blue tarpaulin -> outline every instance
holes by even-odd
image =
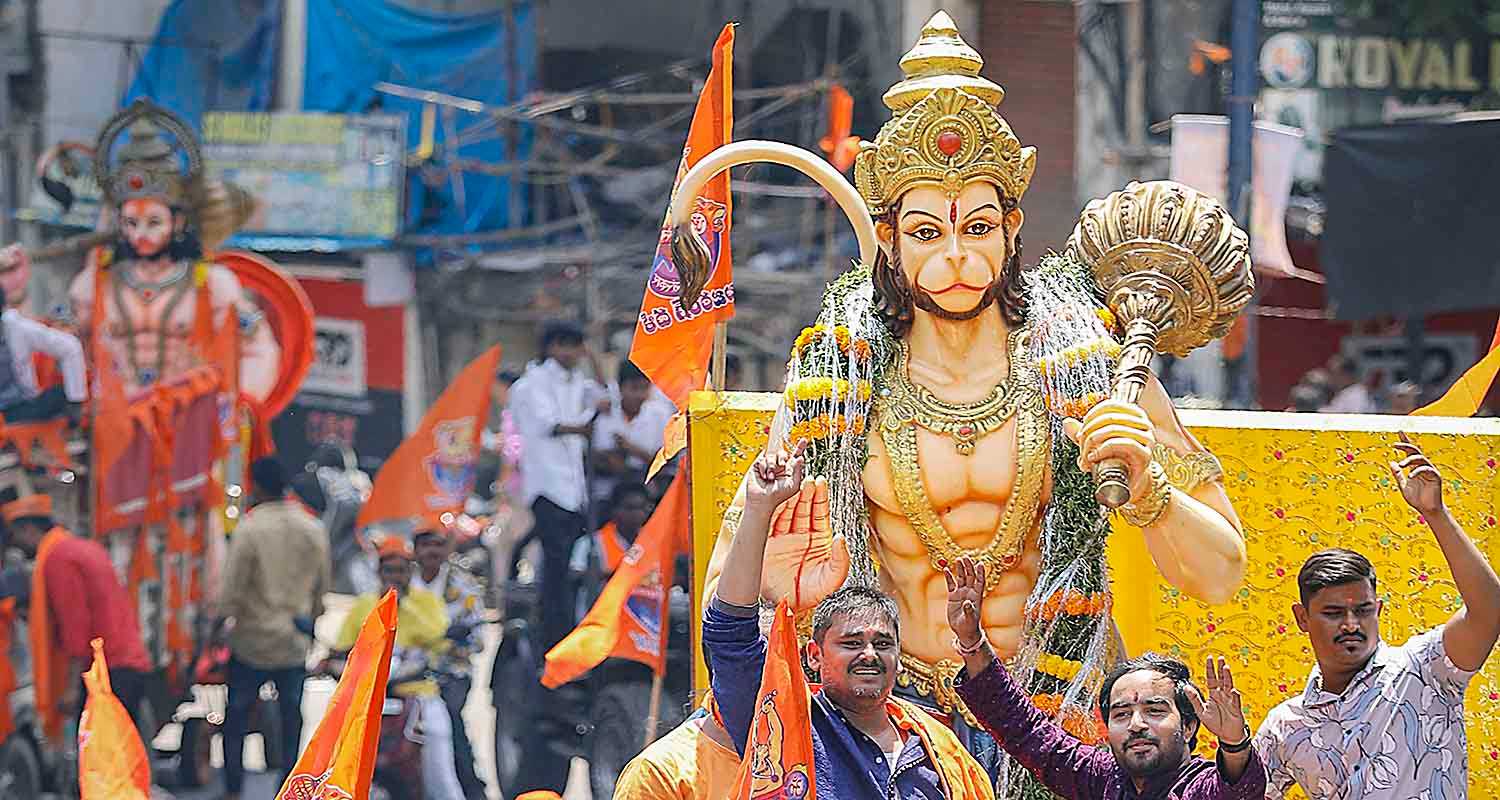
[[[376,92],[373,85],[383,81],[419,89],[437,91],[494,105],[505,105],[525,96],[534,83],[535,37],[531,4],[518,0],[507,10],[459,15],[420,12],[386,0],[321,0],[307,4],[307,43],[303,103],[305,110],[356,113],[378,110],[406,115],[409,142],[415,148],[422,134],[422,103]],[[498,164],[506,159],[506,141],[490,116],[453,109],[437,116],[433,170],[412,169],[407,200],[407,231],[428,234],[460,234],[506,228],[512,196],[509,177],[441,170],[446,159],[456,158]],[[524,161],[529,148],[530,130],[518,131],[514,158]],[[450,123],[463,145],[458,148],[445,147]]]
[[[184,117],[196,128],[204,111],[261,111],[270,109],[274,100],[279,52],[282,0],[174,0],[163,13],[156,35],[121,103],[125,106],[139,97],[147,97]]]

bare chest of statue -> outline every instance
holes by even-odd
[[[881,588],[895,598],[902,616],[901,644],[904,653],[927,663],[956,658],[946,619],[946,588],[942,568],[962,554],[984,561],[990,573],[980,615],[994,647],[1003,658],[1014,653],[1020,642],[1026,600],[1036,581],[1040,563],[1037,533],[1049,492],[1048,421],[1039,396],[1022,370],[1012,369],[1010,382],[997,388],[988,401],[958,407],[903,395],[914,387],[898,387],[879,407],[867,438],[869,458],[862,475],[874,536],[870,546],[881,567]]]
[[[126,384],[141,387],[183,373],[192,367],[195,361],[191,343],[198,307],[191,263],[183,262],[167,270],[136,273],[128,262],[114,268],[106,282],[103,303],[104,318],[102,330],[106,345],[113,351],[119,364],[126,367]]]

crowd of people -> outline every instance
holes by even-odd
[[[1469,795],[1463,693],[1500,638],[1500,579],[1447,507],[1441,473],[1404,435],[1388,468],[1401,497],[1428,525],[1453,575],[1462,605],[1447,621],[1396,646],[1381,640],[1376,572],[1367,556],[1345,547],[1317,551],[1300,568],[1291,619],[1307,636],[1313,659],[1304,691],[1278,704],[1252,732],[1232,670],[1223,657],[1209,657],[1199,682],[1188,665],[1167,655],[1147,654],[1122,662],[1104,677],[1096,700],[1108,747],[1091,747],[1053,721],[1017,684],[981,629],[978,607],[985,595],[985,566],[966,556],[945,567],[947,619],[963,668],[955,689],[996,743],[1051,791],[1070,800],[1159,797],[1185,800],[1283,798],[1295,784],[1310,798],[1462,798]],[[746,504],[718,587],[703,611],[703,647],[710,667],[711,691],[694,717],[640,754],[622,775],[616,798],[712,798],[732,796],[741,758],[750,758],[752,779],[773,778],[781,798],[807,797],[805,775],[776,774],[783,732],[753,725],[768,650],[759,614],[761,571],[770,536],[820,537],[814,513],[806,513],[826,487],[805,479],[801,454],[761,455],[747,479]],[[804,664],[822,686],[810,699],[812,769],[821,797],[993,798],[989,777],[949,730],[926,710],[893,696],[901,632],[895,602],[878,590],[849,586],[822,597],[799,598],[814,613]],[[1214,760],[1194,754],[1200,737],[1216,741]]]
[[[1280,798],[1295,784],[1310,797],[1464,797],[1467,785],[1463,692],[1500,638],[1500,580],[1448,509],[1439,470],[1403,436],[1389,471],[1403,499],[1428,525],[1454,577],[1462,605],[1447,622],[1398,646],[1381,641],[1376,571],[1367,556],[1343,547],[1315,553],[1301,568],[1292,620],[1307,635],[1312,659],[1305,690],[1275,707],[1252,732],[1231,668],[1220,658],[1210,658],[1202,673],[1171,657],[1147,653],[1119,664],[1104,677],[1095,703],[1109,746],[1091,748],[1052,721],[1020,688],[978,624],[986,568],[966,557],[945,566],[947,618],[963,671],[954,688],[1000,747],[1062,798]],[[213,626],[228,649],[228,704],[223,731],[225,797],[238,799],[245,783],[243,747],[251,710],[267,682],[276,687],[281,753],[296,753],[301,737],[303,684],[315,672],[337,673],[364,617],[387,589],[398,593],[398,635],[392,659],[391,693],[413,703],[423,731],[422,770],[425,795],[433,800],[470,800],[487,795],[461,712],[472,689],[485,605],[484,588],[452,563],[453,531],[436,525],[373,542],[379,588],[357,596],[325,660],[309,671],[316,624],[331,586],[329,534],[297,488],[300,479],[272,457],[251,464],[249,506],[230,541]],[[530,510],[542,556],[538,594],[568,602],[542,602],[536,647],[547,650],[577,624],[643,528],[666,480],[644,481],[674,409],[637,369],[622,361],[612,381],[576,326],[553,324],[542,333],[540,356],[522,372],[497,375],[502,421],[490,444],[514,470],[516,499]],[[993,797],[990,779],[938,714],[893,696],[901,634],[894,601],[877,590],[847,586],[823,597],[799,598],[813,618],[804,662],[822,688],[810,697],[814,771],[823,796]],[[804,480],[801,454],[761,455],[747,478],[745,506],[719,584],[704,606],[702,638],[712,685],[685,722],[644,750],[620,775],[617,798],[719,798],[727,796],[754,739],[756,706],[767,646],[758,595],[769,536],[830,537],[795,508],[813,506],[826,485]],[[47,727],[78,717],[91,639],[103,637],[114,691],[133,714],[141,708],[151,669],[134,608],[104,546],[59,527],[46,495],[28,495],[0,505],[7,545],[34,561],[30,617],[36,681],[58,680],[60,704],[40,712]],[[1374,412],[1376,397],[1348,360],[1337,357],[1294,390],[1294,402],[1315,391],[1317,411]],[[542,747],[526,762],[537,786],[565,786],[567,763],[549,764]],[[1387,404],[1415,403],[1418,392],[1399,384],[1386,390]],[[1218,742],[1214,761],[1194,754],[1205,737]],[[795,777],[779,796],[798,798]]]
[[[1425,396],[1423,387],[1409,380],[1398,381],[1385,386],[1379,371],[1361,374],[1355,361],[1347,356],[1336,353],[1324,367],[1308,370],[1289,392],[1287,411],[1306,413],[1409,414],[1430,398]]]

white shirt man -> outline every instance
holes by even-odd
[[[510,407],[523,442],[521,466],[524,505],[531,505],[539,498],[545,498],[566,511],[582,513],[587,498],[584,455],[588,440],[587,435],[557,429],[585,427],[595,416],[599,400],[605,396],[604,389],[577,370],[565,367],[553,357],[542,362],[531,364],[511,390]]]
[[[3,340],[8,358],[0,366],[0,410],[10,422],[37,421],[59,415],[63,410],[60,400],[75,404],[81,403],[88,397],[83,348],[75,335],[49,327],[23,315],[12,307],[0,314],[0,336]],[[57,361],[64,383],[60,398],[55,391],[43,402],[43,393],[39,390],[33,359],[36,353],[47,354]]]

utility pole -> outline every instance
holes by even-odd
[[[1231,90],[1229,98],[1229,143],[1227,183],[1229,210],[1241,227],[1251,234],[1251,183],[1253,156],[1253,123],[1254,105],[1258,91],[1258,61],[1261,0],[1233,0],[1231,37],[1232,67]],[[1226,398],[1235,405],[1253,409],[1256,392],[1256,337],[1254,317],[1244,321],[1248,326],[1246,347],[1236,364],[1226,364]]]

